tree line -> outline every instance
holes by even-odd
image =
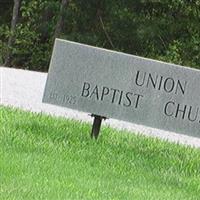
[[[43,71],[47,71],[54,41],[57,37],[96,46],[132,54],[188,66],[200,69],[200,0],[161,0],[134,0],[136,1],[128,0],[124,1],[118,0],[53,0],[0,0],[0,63],[10,67],[17,67],[27,69]]]

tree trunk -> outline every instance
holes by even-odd
[[[16,25],[18,21],[19,15],[20,6],[21,0],[14,0],[13,14],[12,17],[11,26],[11,30],[10,28],[11,33],[9,37],[8,44],[8,51],[6,56],[4,65],[6,66],[10,66],[11,64],[11,59],[12,53],[11,48],[14,42],[15,36]]]
[[[62,32],[62,30],[64,22],[64,13],[68,6],[69,2],[69,0],[62,0],[61,2],[60,11],[58,19],[55,30],[54,34],[54,38],[53,38],[55,41],[55,38],[59,37]]]

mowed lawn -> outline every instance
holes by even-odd
[[[100,137],[97,141],[91,140],[89,135],[91,128],[90,124],[67,120],[63,118],[56,118],[39,114],[35,114],[5,107],[0,107],[1,120],[0,123],[0,200],[30,199],[39,200],[96,200],[100,199],[105,200],[138,200],[159,200],[163,200],[167,199],[172,200],[196,200],[200,199],[200,150],[170,143],[138,135],[131,134],[123,131],[119,131],[106,127],[102,128]]]

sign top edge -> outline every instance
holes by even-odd
[[[198,69],[187,66],[180,65],[168,62],[163,62],[165,61],[156,60],[151,58],[141,57],[143,56],[138,56],[131,54],[118,51],[107,49],[99,47],[97,47],[90,45],[81,43],[68,40],[57,38],[55,39],[55,43],[59,42],[63,42],[72,44],[79,45],[95,49],[106,51],[111,53],[120,54],[122,55],[134,57],[140,59],[145,59],[143,60],[158,62],[158,63],[171,65],[175,67],[183,68],[187,70],[191,70],[195,71],[200,72],[200,70]]]

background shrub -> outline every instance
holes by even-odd
[[[15,32],[11,33],[10,28],[10,23],[12,16],[13,1],[0,0],[1,9],[0,28],[0,62],[3,64],[10,49],[12,57],[10,66],[24,68],[34,70],[47,71],[51,55],[55,33],[56,26],[61,13],[63,17],[62,24],[62,30],[59,34],[59,37],[96,46],[115,50],[146,57],[188,66],[200,69],[200,1],[166,0],[167,1],[139,0],[135,1],[129,0],[125,1],[103,0],[90,0],[86,1],[74,0],[69,1],[66,8],[61,11],[60,7],[63,2],[56,0],[22,0],[20,8],[19,17]],[[10,34],[14,34],[14,41],[11,47],[7,46]]]

